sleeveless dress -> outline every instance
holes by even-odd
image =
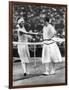
[[[54,42],[51,40],[47,41],[44,41],[42,52],[42,63],[48,63],[52,62],[57,63],[58,62],[62,62],[61,54],[59,48],[56,43],[57,42]],[[43,27],[43,39],[50,39],[53,35],[54,37],[54,35],[56,32],[53,26],[49,24],[46,28],[46,26]],[[44,43],[49,43],[47,42],[51,42],[51,44],[48,44],[48,45]]]
[[[30,56],[28,46],[27,44],[18,44],[18,51],[21,61],[21,62],[25,63],[29,63]],[[18,42],[20,42],[24,43],[28,42],[28,38],[26,34],[19,35],[21,34],[19,33],[20,31],[25,32],[26,32],[25,28],[23,27],[24,28],[19,28],[18,31]]]

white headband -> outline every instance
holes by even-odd
[[[22,19],[21,17],[18,21],[19,24],[21,21],[24,21],[23,17]]]

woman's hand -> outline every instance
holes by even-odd
[[[42,35],[42,33],[40,32],[38,32],[38,35]]]

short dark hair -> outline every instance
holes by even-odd
[[[24,18],[25,17],[18,17],[17,19],[17,23],[19,19]]]
[[[18,20],[22,17],[18,17],[17,20],[18,23]]]
[[[45,17],[45,21],[44,19],[45,23],[47,20],[48,24],[50,19],[49,18],[49,17]]]

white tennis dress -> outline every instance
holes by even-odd
[[[25,63],[29,63],[30,54],[29,53],[28,45],[26,44],[19,44],[18,47],[18,51],[21,61],[21,62]],[[24,43],[28,42],[28,38],[26,34],[19,35],[21,34],[19,33],[20,31],[25,32],[26,32],[25,28],[23,27],[24,28],[19,28],[18,31],[18,42]]]
[[[62,62],[61,54],[59,49],[56,43],[57,42],[54,42],[51,40],[47,41],[44,41],[42,53],[42,63],[45,63],[56,62],[54,63],[58,62]],[[49,24],[46,28],[46,26],[43,27],[43,39],[50,39],[56,32],[53,26]],[[52,44],[48,44],[48,45],[44,43],[48,43],[48,42]]]

